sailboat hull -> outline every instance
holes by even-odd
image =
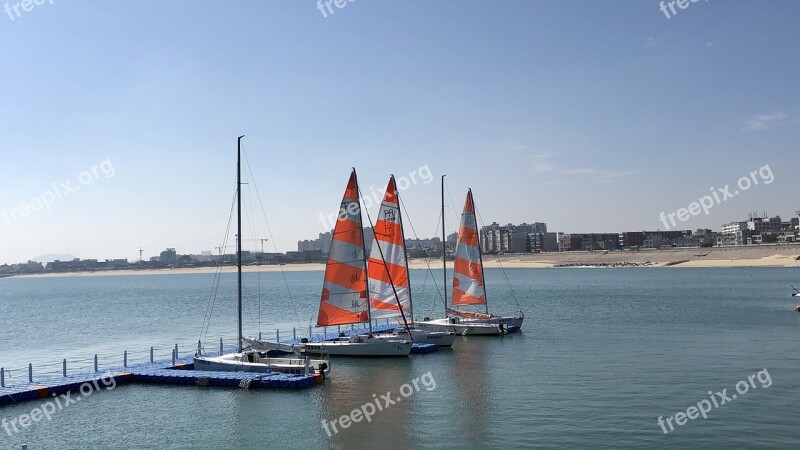
[[[518,328],[521,328],[524,320],[524,316],[507,316],[505,317],[494,317],[485,322],[492,324],[502,324]],[[483,322],[478,320],[477,322]]]
[[[215,357],[194,356],[194,370],[209,371],[237,372],[280,373],[299,375],[306,375],[306,369],[305,360],[298,358],[277,358],[261,357],[256,353],[234,353]],[[313,359],[309,361],[308,375],[321,374],[326,377],[330,372],[330,361]]]
[[[296,346],[297,351],[301,354],[307,354],[337,356],[362,357],[406,357],[411,353],[412,343],[408,341],[392,340],[386,340],[374,338],[366,339],[353,339],[345,341],[332,341],[301,343]]]
[[[413,343],[418,344],[434,344],[440,347],[451,347],[455,339],[455,333],[449,330],[439,331],[426,330],[414,327],[410,329]],[[375,335],[375,338],[387,340],[408,339],[408,332],[403,328],[393,330],[390,334]]]
[[[454,322],[449,319],[438,319],[421,322],[415,322],[416,326],[423,330],[434,331],[450,331],[455,333],[455,335],[503,335],[508,333],[507,325],[496,323],[497,324],[488,323],[457,321]]]

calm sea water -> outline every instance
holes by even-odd
[[[526,314],[523,333],[501,337],[459,337],[453,349],[396,360],[333,360],[333,373],[323,386],[297,392],[139,385],[120,386],[110,392],[99,392],[10,437],[0,428],[0,448],[17,448],[25,442],[31,449],[96,448],[312,448],[689,447],[797,447],[800,418],[800,319],[786,284],[800,282],[798,269],[758,268],[717,269],[635,268],[506,270],[510,289],[499,270],[487,270],[489,301],[493,310],[515,311],[514,292]],[[15,279],[0,279],[0,365],[13,368],[12,376],[25,378],[19,368],[33,361],[36,370],[57,370],[64,356],[74,365],[88,365],[94,352],[121,363],[123,349],[143,359],[151,345],[165,358],[176,341],[187,353],[200,337],[203,320],[207,313],[213,275],[170,275]],[[246,274],[246,332],[274,336],[274,329],[303,328],[315,319],[322,272],[289,272],[261,274]],[[370,418],[328,437],[320,422],[333,420],[390,391],[395,399],[402,385],[429,372],[436,385],[432,390],[422,389]],[[748,392],[665,435],[658,424],[658,416],[670,417],[709,397],[707,391],[735,393],[736,383],[766,368],[773,385],[766,387],[757,378]],[[210,343],[235,331],[235,275],[223,275],[206,338]],[[412,272],[415,305],[420,316],[443,309],[429,273],[419,270]],[[26,403],[0,409],[0,418],[11,420],[39,405]]]

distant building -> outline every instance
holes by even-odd
[[[175,248],[167,248],[166,250],[161,252],[159,258],[159,262],[166,264],[175,264],[177,261],[177,254]]]
[[[560,250],[559,241],[559,233],[538,232],[536,233],[531,233],[527,234],[529,245],[529,252],[535,253],[548,252],[556,252]]]
[[[576,251],[582,249],[582,236],[574,234],[557,233],[557,239],[558,251]]]
[[[442,251],[441,239],[437,237],[436,238],[424,239],[406,239],[406,247],[409,257],[441,257]]]
[[[794,219],[788,222],[783,222],[779,216],[769,218],[765,213],[764,217],[759,217],[754,214],[750,214],[747,221],[735,222],[722,225],[721,231],[721,235],[717,237],[717,246],[755,245],[766,243],[789,242],[794,242],[797,236],[797,225]]]
[[[644,239],[642,243],[641,248],[650,249],[657,249],[662,247],[662,236],[659,234],[650,234]]]
[[[530,233],[547,233],[547,228],[546,224],[537,222],[533,224],[524,223],[520,225],[509,224],[502,226],[495,222],[490,225],[482,227],[479,232],[481,243],[481,248],[484,253],[527,253],[531,252]]]
[[[36,273],[44,271],[44,265],[39,262],[29,260],[27,263],[23,263],[8,265],[6,264],[0,265],[0,275],[8,276],[10,275],[32,273]]]
[[[619,246],[619,233],[590,233],[579,235],[581,240],[581,250],[588,251],[596,251],[601,250],[609,251],[617,249]]]
[[[528,233],[524,231],[512,231],[510,234],[509,251],[512,253],[531,253],[531,242]]]
[[[324,233],[320,233],[317,239],[311,240],[306,240],[298,241],[298,252],[311,251],[320,251],[327,255],[330,250],[332,239],[332,232],[328,232]]]
[[[689,244],[687,246],[695,246],[692,238],[693,234],[691,230],[677,230],[675,231],[647,231],[625,232],[619,233],[618,238],[618,244],[619,248],[651,248],[672,247],[685,246],[677,244]],[[660,237],[655,240],[647,240],[651,237],[657,235]],[[661,242],[657,247],[652,247],[654,242]]]

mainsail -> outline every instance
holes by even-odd
[[[459,227],[454,262],[454,269],[452,305],[467,305],[486,304],[486,299],[481,255],[479,247],[480,243],[478,233],[472,194],[469,189]]]
[[[398,298],[403,310],[406,320],[413,322],[406,250],[397,190],[393,175],[389,181],[374,229],[374,236],[368,266],[368,283],[372,318],[393,318],[402,316],[398,302]]]
[[[360,201],[355,170],[353,170],[343,197],[332,239],[329,255],[326,267],[317,324],[323,326],[369,322],[369,309],[367,301],[366,268]]]

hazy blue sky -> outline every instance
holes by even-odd
[[[582,232],[664,229],[658,213],[670,213],[768,164],[775,182],[756,186],[680,224],[677,228],[715,228],[755,210],[790,217],[800,208],[798,171],[800,2],[699,1],[667,19],[656,1],[354,1],[325,18],[312,0],[215,2],[205,1],[53,1],[15,15],[14,0],[0,17],[0,105],[0,262],[16,262],[47,253],[71,253],[82,258],[136,258],[139,244],[150,257],[169,245],[184,253],[214,249],[224,234],[233,191],[236,135],[247,134],[244,142],[279,250],[294,250],[298,239],[312,238],[324,228],[318,215],[337,209],[351,166],[357,166],[362,189],[384,188],[389,172],[401,176],[426,165],[436,181],[411,187],[402,193],[414,229],[423,237],[435,235],[439,204],[438,176],[444,173],[458,210],[468,186],[472,189],[485,222],[546,221],[551,231]],[[31,201],[69,180],[82,188],[43,207]],[[261,223],[255,237],[268,237]]]

